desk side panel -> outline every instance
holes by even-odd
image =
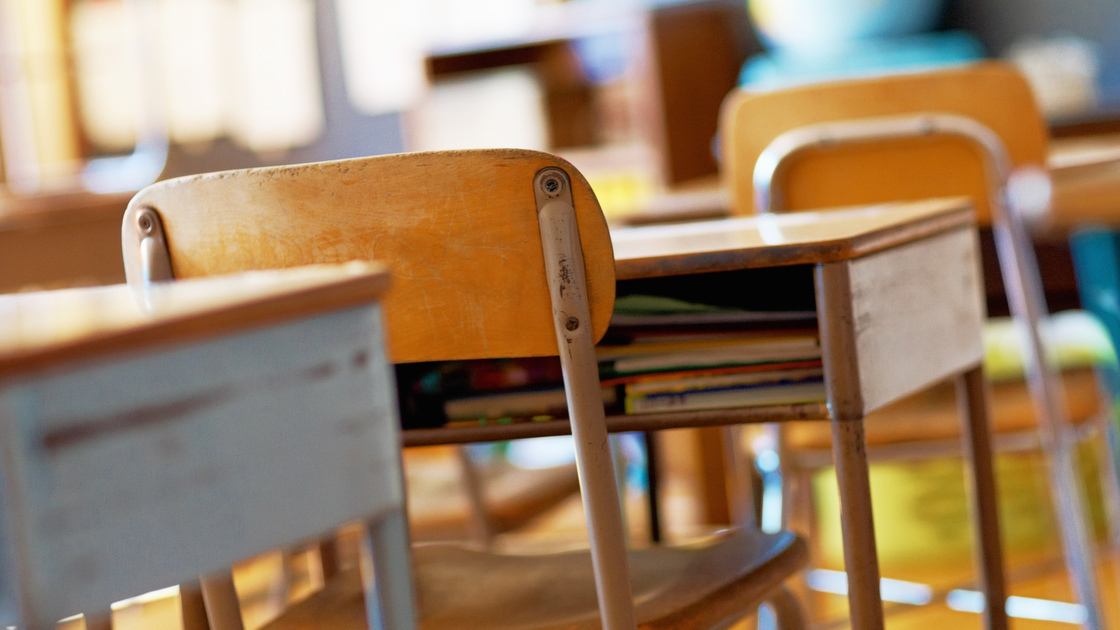
[[[372,305],[169,351],[143,354],[113,362],[90,363],[75,371],[43,376],[17,384],[5,393],[5,422],[13,424],[20,475],[14,480],[22,508],[13,537],[21,543],[24,620],[32,628],[78,612],[105,609],[111,602],[228,567],[233,561],[320,535],[345,522],[379,515],[402,505],[398,424],[392,374],[385,361],[378,309]]]
[[[822,265],[818,269],[819,304],[844,311],[839,295],[848,299],[847,313],[838,318],[822,313],[822,341],[826,347],[825,358],[834,416],[838,419],[861,417],[891,402],[981,363],[983,354],[981,333],[985,316],[976,235],[973,229],[958,229],[861,258]]]

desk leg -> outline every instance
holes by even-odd
[[[882,629],[884,624],[880,591],[880,578],[874,530],[863,419],[839,419],[832,422],[834,459],[839,489],[844,553],[848,584],[848,596],[852,629],[871,630]]]
[[[987,385],[981,367],[976,367],[956,378],[956,391],[963,427],[963,446],[971,477],[971,496],[979,580],[982,586],[986,601],[985,626],[988,630],[1005,630],[1009,627],[1006,612],[1006,588],[1003,557],[999,527],[997,490],[995,476]]]
[[[384,630],[413,630],[417,625],[414,604],[410,551],[410,544],[406,517],[402,506],[367,524],[361,543],[361,573],[364,587],[368,626]]]

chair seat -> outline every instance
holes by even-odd
[[[404,459],[411,535],[414,541],[446,541],[465,540],[468,534],[471,512],[460,469],[454,457],[445,453],[425,454],[406,450]],[[545,469],[522,469],[503,461],[480,467],[487,508],[487,517],[494,534],[516,530],[579,491],[578,475],[574,463]]]
[[[531,556],[501,555],[471,550],[453,545],[427,545],[414,548],[414,561],[421,629],[426,630],[449,630],[453,628],[486,628],[490,630],[590,630],[600,628],[590,557],[586,550]],[[789,577],[806,565],[809,556],[804,541],[787,532],[769,535],[739,531],[723,533],[694,545],[630,551],[629,556],[637,616],[642,630],[677,630],[713,627],[724,621],[750,613]],[[290,607],[276,620],[265,626],[265,630],[363,630],[367,628],[360,580],[356,570],[350,570],[307,599]]]
[[[870,447],[959,438],[961,423],[952,383],[944,383],[936,387],[901,400],[871,414],[865,419],[866,439]],[[1025,381],[1018,380],[993,383],[991,397],[993,430],[997,435],[1031,430],[1037,426],[1036,414]],[[1092,420],[1102,408],[1095,373],[1090,367],[1065,370],[1062,375],[1065,388],[1069,417],[1074,424],[1081,424]],[[827,422],[788,423],[784,428],[786,445],[793,450],[831,450],[831,429]]]

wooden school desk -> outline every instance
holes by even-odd
[[[990,627],[1006,627],[1003,564],[998,529],[986,391],[981,371],[984,312],[974,215],[968,201],[959,199],[891,204],[850,210],[737,218],[672,225],[614,229],[612,235],[619,286],[626,281],[800,266],[807,267],[805,290],[815,293],[828,398],[827,404],[805,404],[607,417],[609,431],[633,431],[746,423],[828,419],[832,422],[853,627],[882,627],[878,566],[872,525],[862,418],[873,410],[945,379],[956,377],[963,418],[965,447],[973,469],[973,503],[978,539],[977,553],[982,583],[989,602]],[[567,433],[566,420],[506,425],[404,430],[405,445],[510,439]],[[757,286],[726,286],[721,290],[765,294],[777,288],[760,282]]]
[[[49,628],[63,616],[109,610],[111,602],[227,569],[235,560],[323,535],[346,522],[363,521],[379,576],[393,576],[378,582],[389,627],[411,627],[412,605],[395,396],[385,356],[377,301],[390,284],[389,274],[379,265],[351,263],[157,284],[142,292],[115,286],[0,296],[0,627]]]

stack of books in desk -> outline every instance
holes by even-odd
[[[609,414],[687,411],[823,401],[825,394],[815,313],[811,311],[756,312],[710,307],[662,297],[633,295],[619,298],[609,331],[597,349],[604,402]],[[405,427],[478,425],[547,420],[566,417],[566,406],[559,361],[554,358],[480,361],[404,366],[397,370]]]
[[[671,411],[683,411],[800,403],[825,399],[820,349],[814,312],[755,312],[710,307],[662,297],[632,295],[619,299],[607,338],[597,349],[603,386],[617,386],[625,414]]]

